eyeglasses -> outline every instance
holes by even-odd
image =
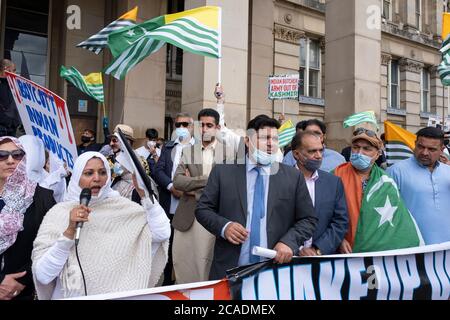
[[[368,129],[362,128],[356,128],[354,132],[353,133],[354,136],[361,135],[359,134],[365,133],[367,136],[372,137],[377,137],[376,133],[373,131]]]
[[[0,161],[6,161],[9,157],[10,156],[15,160],[19,161],[22,160],[25,155],[25,153],[23,150],[17,149],[12,151],[0,150]]]
[[[182,126],[186,128],[191,124],[188,122],[176,122],[175,125],[176,128],[180,128]]]

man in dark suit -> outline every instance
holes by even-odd
[[[319,169],[322,163],[324,147],[319,136],[311,132],[306,131],[297,133],[292,142],[293,155],[297,162],[295,166],[304,175],[307,187],[313,203],[315,211],[318,217],[318,224],[312,238],[305,243],[300,251],[300,256],[310,256],[334,254],[341,243],[346,233],[348,225],[348,214],[344,190],[342,182],[340,178]]]
[[[154,172],[152,176],[159,187],[159,201],[171,222],[176,211],[179,200],[184,193],[176,189],[173,185],[173,179],[181,157],[183,148],[194,145],[196,139],[192,136],[193,128],[193,119],[188,113],[181,113],[177,115],[175,122],[176,132],[177,138],[173,141],[168,142],[161,151],[161,155],[155,166]],[[172,255],[173,227],[169,243],[169,253],[168,262],[164,271],[164,280],[163,285],[170,285],[174,283],[172,276]]]
[[[213,260],[210,273],[210,279],[220,279],[226,275],[226,270],[239,266],[259,262],[260,258],[250,253],[254,245],[274,249],[277,253],[274,259],[276,263],[286,263],[290,261],[302,243],[312,237],[316,225],[317,219],[303,176],[296,169],[275,162],[278,149],[278,121],[270,118],[260,118],[249,122],[245,143],[248,150],[245,163],[216,165],[211,172],[207,184],[196,208],[196,218],[203,227],[216,236]]]

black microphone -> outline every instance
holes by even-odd
[[[80,196],[80,204],[85,206],[89,206],[88,205],[91,199],[91,189],[89,188],[85,188],[81,191]],[[77,222],[76,226],[75,243],[78,244],[80,233],[82,226],[83,226],[83,222]]]

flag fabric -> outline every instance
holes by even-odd
[[[441,36],[443,41],[440,51],[442,55],[442,60],[437,69],[442,83],[445,87],[450,85],[450,13],[444,12],[442,18],[443,16],[442,23],[442,32]]]
[[[413,156],[413,151],[415,147],[416,135],[386,120],[384,123],[386,146],[385,144],[386,152],[386,156],[388,167],[399,161],[407,159]]]
[[[102,103],[104,102],[104,95],[102,77],[101,73],[92,73],[84,77],[76,68],[72,67],[68,69],[61,65],[60,76],[70,82],[81,91],[88,95],[94,99]]]
[[[29,80],[31,80],[30,78],[29,69],[28,71],[27,61],[23,51],[21,53],[22,57],[21,62],[21,70],[20,75],[25,78]]]
[[[335,174],[341,178],[343,183],[349,212],[349,230],[346,236],[346,240],[351,244],[353,253],[391,250],[419,246],[424,244],[421,234],[414,219],[401,198],[395,181],[376,165],[372,166],[370,177],[367,182],[364,192],[361,187],[361,179],[350,163],[346,163],[335,169]]]
[[[278,131],[279,137],[279,147],[281,148],[287,145],[291,142],[294,137],[296,133],[296,129],[291,120],[288,120],[280,127]]]
[[[355,113],[344,120],[343,124],[344,128],[346,128],[357,125],[364,122],[372,123],[373,124],[378,128],[378,124],[375,116],[375,112],[373,111],[365,111],[363,112]]]
[[[95,53],[95,54],[99,54],[107,45],[108,35],[113,32],[128,27],[136,25],[137,14],[138,12],[138,7],[136,7],[129,11],[108,25],[97,33],[93,35],[86,40],[77,45],[77,47],[81,47],[89,50]]]
[[[443,85],[445,86],[449,86],[450,84],[450,50],[442,55],[442,60],[437,69],[440,78]]]
[[[206,6],[198,8],[164,16],[157,17],[140,24],[111,33],[108,38],[108,45],[112,53],[115,58],[109,66],[105,69],[105,73],[109,74],[118,79],[123,79],[130,70],[148,56],[153,53],[159,50],[165,43],[169,43],[192,53],[216,58],[220,58],[221,54],[221,8],[212,6]]]

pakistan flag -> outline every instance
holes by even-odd
[[[414,219],[401,198],[395,181],[391,178],[381,169],[373,165],[371,172],[370,178],[364,192],[353,247],[353,252],[368,252],[389,250],[419,246],[424,244],[420,232]]]

